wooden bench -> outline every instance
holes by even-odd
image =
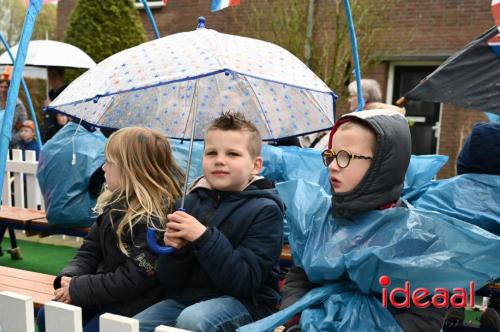
[[[21,257],[20,251],[17,245],[14,229],[25,230],[27,235],[29,236],[37,234],[43,236],[54,234],[60,234],[81,237],[86,236],[91,228],[65,227],[49,225],[48,220],[47,222],[45,211],[23,208],[2,205],[0,208],[0,244],[2,242],[5,231],[8,230],[10,239],[11,247],[10,251],[12,259],[20,259]],[[4,255],[1,246],[0,246],[0,255]]]
[[[9,291],[25,295],[32,297],[35,308],[39,308],[51,300],[54,296],[53,282],[55,278],[55,276],[12,268],[0,266],[0,291]]]

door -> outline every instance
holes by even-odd
[[[437,144],[439,132],[440,104],[429,102],[410,100],[405,104],[406,112],[406,116],[410,125],[411,136],[412,140],[412,154],[418,155],[429,154],[435,154],[437,149]],[[394,71],[393,103],[420,82],[424,78],[437,68],[434,66],[395,66]]]

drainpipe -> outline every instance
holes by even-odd
[[[313,30],[314,26],[314,16],[315,4],[316,0],[309,0],[308,9],[307,21],[306,38],[306,42],[304,48],[305,62],[308,67],[311,63],[312,51]]]

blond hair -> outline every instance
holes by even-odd
[[[216,130],[229,131],[247,132],[249,135],[248,150],[251,157],[254,158],[261,156],[261,147],[262,145],[261,140],[261,136],[258,130],[253,123],[245,119],[245,117],[240,113],[236,112],[223,112],[222,115],[214,120],[207,129],[206,134],[210,131]]]
[[[128,256],[127,250],[122,241],[122,235],[127,225],[131,236],[134,225],[145,217],[148,225],[156,228],[159,225],[153,225],[152,218],[157,218],[163,227],[166,223],[166,217],[173,209],[175,201],[181,196],[184,174],[173,158],[170,145],[167,138],[161,133],[150,129],[137,127],[131,127],[119,130],[110,136],[106,145],[105,152],[106,162],[114,164],[119,168],[121,176],[119,188],[112,191],[107,188],[99,196],[94,211],[99,214],[105,213],[106,208],[111,207],[110,213],[114,211],[119,211],[125,214],[116,227],[119,249]]]

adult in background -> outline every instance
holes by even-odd
[[[64,68],[60,67],[48,67],[48,83],[50,88],[49,93],[49,99],[45,100],[44,106],[47,107],[67,86],[64,81]],[[47,111],[44,116],[44,131],[43,133],[44,141],[46,141],[53,137],[70,119],[66,116],[55,112]]]
[[[365,104],[363,110],[373,109],[379,108],[380,104],[382,101],[382,92],[379,83],[373,79],[361,79],[361,85]],[[328,131],[325,131],[302,139],[302,146],[323,150],[327,148],[328,142]],[[349,98],[348,97],[350,113],[356,111],[358,107],[358,101],[356,81],[351,81],[348,86]],[[399,112],[402,110],[395,106],[393,108]],[[385,103],[383,108],[388,108]]]

